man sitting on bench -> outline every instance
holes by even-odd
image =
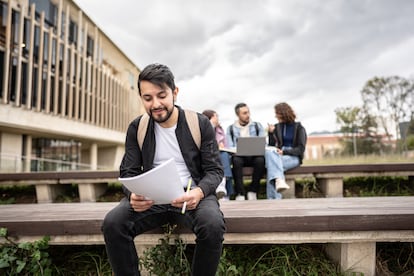
[[[260,180],[264,174],[265,170],[265,160],[263,155],[259,156],[245,156],[233,155],[232,158],[233,172],[233,176],[235,184],[236,200],[245,200],[245,195],[246,195],[243,183],[243,167],[248,166],[252,166],[253,168],[252,182],[248,190],[247,195],[247,200],[256,200],[258,189],[259,191]],[[236,147],[238,138],[241,137],[265,136],[264,130],[262,126],[259,122],[254,122],[250,120],[250,112],[248,106],[244,103],[240,103],[235,106],[235,112],[238,117],[234,124],[228,126],[226,134],[229,147]]]

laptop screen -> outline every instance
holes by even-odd
[[[237,141],[237,148],[236,155],[245,156],[263,156],[265,153],[266,141],[266,137],[239,137]]]

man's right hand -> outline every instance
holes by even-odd
[[[147,210],[155,203],[153,202],[155,201],[146,199],[145,197],[141,195],[137,195],[133,193],[131,193],[130,200],[130,204],[134,211],[138,212],[142,212]]]

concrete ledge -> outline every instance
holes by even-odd
[[[414,242],[414,230],[410,231],[364,231],[344,232],[338,231],[316,232],[293,232],[261,233],[260,235],[255,233],[229,233],[225,234],[224,244],[290,244],[321,243],[326,244],[325,249],[330,258],[341,267],[341,271],[356,271],[364,273],[364,275],[375,275],[376,255],[376,242]],[[62,236],[51,236],[50,245],[73,245],[81,244],[85,245],[104,244],[104,240],[102,235],[66,235]],[[158,244],[160,239],[164,238],[165,234],[143,234],[135,237],[135,243],[136,249],[139,255],[149,248]],[[194,234],[173,234],[171,242],[178,238],[182,239],[185,243],[194,244],[195,240]],[[22,236],[15,240],[19,242],[28,242],[38,240],[42,236]]]
[[[402,231],[354,231],[350,232],[346,231],[309,232],[296,232],[256,233],[226,233],[225,236],[224,244],[291,244],[314,243],[347,243],[376,242],[414,242],[414,230],[406,230]],[[92,235],[68,235],[50,236],[50,244],[55,245],[79,245],[104,244],[104,240],[102,234],[94,234]],[[147,233],[135,237],[135,244],[140,245],[155,245],[166,235]],[[177,237],[190,244],[194,244],[195,238],[193,233],[185,233],[181,234],[173,234],[172,237]],[[31,242],[42,238],[44,236],[21,236],[13,239],[17,242]]]

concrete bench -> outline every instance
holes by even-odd
[[[66,171],[64,172],[33,172],[11,173],[0,173],[0,185],[4,186],[11,185],[35,185],[37,201],[39,203],[51,203],[62,190],[62,184],[77,184],[81,202],[95,202],[97,198],[105,192],[108,184],[118,182],[119,171]],[[290,170],[286,172],[286,182],[292,187],[283,193],[284,198],[295,198],[295,180],[302,178],[315,178],[321,190],[326,197],[343,197],[343,180],[345,177],[368,176],[408,176],[411,182],[414,183],[414,163],[390,163],[388,164],[362,164],[340,165],[325,165],[303,166]],[[246,178],[251,176],[252,172],[252,167],[245,167],[243,173]]]
[[[95,202],[100,195],[104,194],[109,183],[114,183],[118,181],[119,171],[66,171],[62,172],[32,172],[10,173],[0,173],[0,186],[27,185],[35,185],[37,203],[52,203],[57,196],[62,193],[63,187],[62,185],[68,185],[73,184],[77,185],[79,194],[80,202]]]
[[[290,186],[290,189],[282,192],[284,198],[295,198],[295,180],[302,178],[314,178],[325,197],[343,197],[343,190],[344,192],[343,182],[344,178],[351,177],[389,176],[408,176],[410,183],[414,183],[414,163],[389,163],[385,164],[356,164],[334,165],[316,165],[308,166],[304,165],[285,172],[286,183]],[[250,177],[253,171],[253,167],[245,167],[242,174],[246,177]]]
[[[362,272],[366,275],[375,275],[376,242],[414,242],[414,197],[360,197],[356,198],[322,198],[249,201],[227,201],[220,204],[225,217],[227,229],[224,244],[284,244],[321,243],[326,245],[327,253],[341,266],[342,270],[350,270]],[[77,244],[104,244],[100,228],[104,215],[118,203],[69,203],[0,205],[0,227],[8,227],[9,235],[19,241],[32,241],[47,235],[51,237],[50,244],[58,245]],[[139,255],[148,247],[156,245],[163,236],[160,229],[138,236],[135,241]],[[194,243],[194,236],[186,229],[180,229],[177,235],[187,243]]]

